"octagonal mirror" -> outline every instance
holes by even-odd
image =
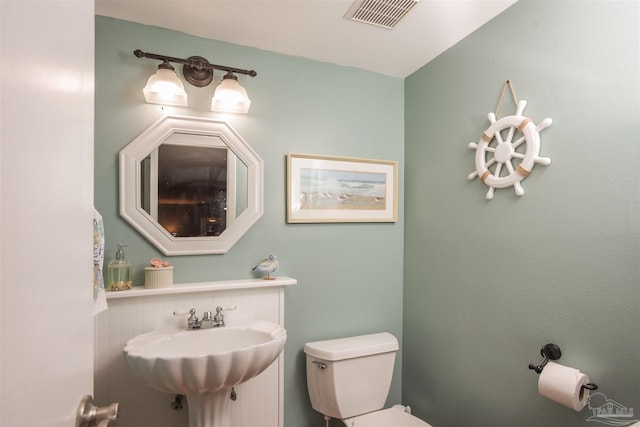
[[[263,161],[257,154],[227,122],[213,119],[176,116],[165,116],[146,129],[120,152],[120,215],[166,255],[218,254],[227,252],[251,227],[263,215]]]

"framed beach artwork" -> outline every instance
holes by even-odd
[[[378,160],[290,153],[287,156],[287,223],[357,222],[397,222],[397,195],[398,189],[397,162]]]

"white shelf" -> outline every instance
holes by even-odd
[[[232,280],[205,282],[178,284],[174,284],[174,286],[169,288],[159,288],[149,289],[137,286],[129,290],[123,291],[112,291],[106,292],[107,299],[129,298],[146,296],[191,293],[210,291],[232,290],[258,288],[266,288],[293,285],[297,285],[297,280],[290,277],[278,277],[272,280],[254,279]]]

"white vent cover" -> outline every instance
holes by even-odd
[[[398,22],[421,0],[356,0],[343,18],[374,25],[389,29],[393,29]]]

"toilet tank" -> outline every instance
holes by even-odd
[[[304,348],[306,359],[307,385],[312,406],[316,411],[333,418],[343,419],[378,410],[384,407],[392,380],[395,355],[399,347],[397,339],[389,333],[379,333],[366,335],[307,343]]]

